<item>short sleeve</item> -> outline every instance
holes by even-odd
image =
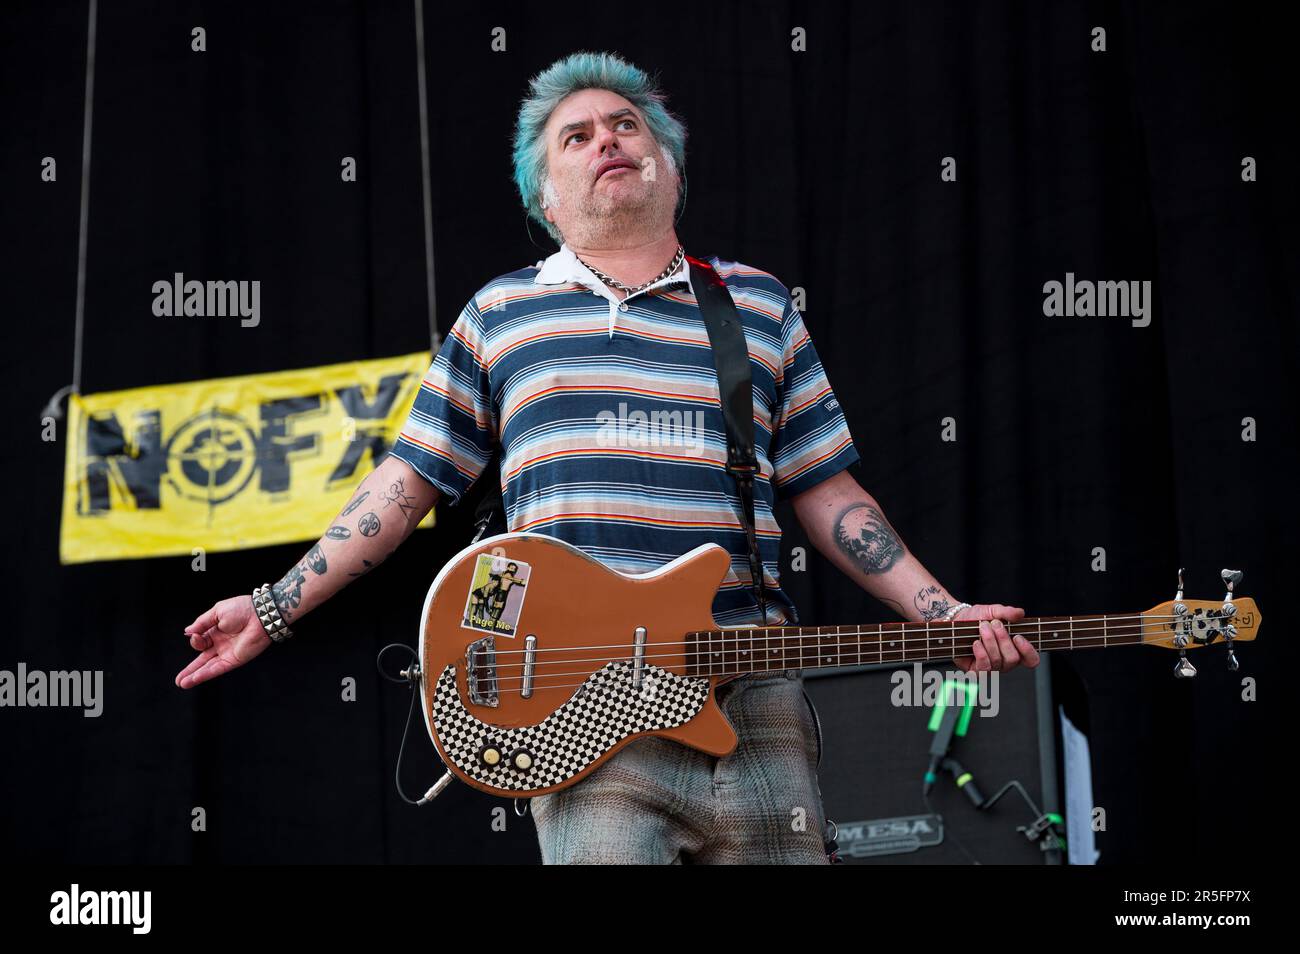
[[[769,456],[773,469],[772,481],[778,497],[789,498],[808,490],[859,460],[843,411],[834,394],[800,312],[788,304],[782,324],[783,371],[778,393],[779,404]]]
[[[424,377],[409,414],[391,450],[392,455],[408,463],[452,504],[459,500],[484,470],[496,443],[496,424],[487,369],[483,359],[484,347],[483,320],[473,300],[462,311]]]

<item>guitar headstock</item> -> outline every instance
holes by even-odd
[[[1262,619],[1252,598],[1235,598],[1234,593],[1243,576],[1241,571],[1224,569],[1220,574],[1228,590],[1222,601],[1183,599],[1183,571],[1180,567],[1178,574],[1178,590],[1173,600],[1162,603],[1141,614],[1143,619],[1142,643],[1178,650],[1180,658],[1175,666],[1175,677],[1188,678],[1196,675],[1196,669],[1186,658],[1186,651],[1222,642],[1226,645],[1229,671],[1237,671],[1238,664],[1233,647],[1235,642],[1254,640]]]

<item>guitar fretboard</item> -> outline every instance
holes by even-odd
[[[900,622],[866,626],[783,626],[708,630],[685,633],[690,675],[713,676],[756,673],[784,669],[828,668],[897,663],[943,661],[958,655],[970,655],[971,644],[979,635],[978,622],[960,620],[948,622]],[[1039,652],[1141,644],[1145,625],[1140,613],[1028,618],[1006,625],[1010,634],[1024,636]]]

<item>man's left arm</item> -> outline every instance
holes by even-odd
[[[939,619],[959,603],[906,548],[878,503],[845,469],[791,499],[798,519],[813,545],[864,590],[896,610],[905,619],[918,622]],[[1038,664],[1039,652],[1022,636],[1011,637],[1004,623],[1024,618],[1024,609],[1001,604],[980,604],[961,610],[953,619],[979,621],[980,638],[972,641],[972,654],[953,658],[960,669],[1009,671],[1022,663],[1031,668]]]

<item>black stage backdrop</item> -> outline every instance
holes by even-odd
[[[928,568],[965,600],[1016,602],[1034,615],[1145,609],[1174,595],[1176,568],[1186,566],[1190,597],[1220,598],[1219,568],[1239,566],[1266,619],[1261,640],[1241,647],[1242,673],[1227,673],[1220,650],[1195,654],[1199,678],[1175,683],[1172,653],[1153,650],[1077,653],[1069,659],[1091,691],[1096,800],[1108,816],[1098,840],[1102,862],[1244,860],[1261,851],[1275,807],[1270,767],[1292,728],[1262,714],[1283,679],[1295,532],[1297,272],[1294,77],[1289,35],[1264,4],[717,4],[655,4],[441,5],[425,10],[438,321],[444,332],[475,288],[554,250],[543,231],[527,229],[509,180],[509,134],[526,78],[569,51],[614,50],[660,75],[688,125],[689,200],[678,229],[688,250],[750,263],[807,292],[807,320],[864,460],[856,473]],[[504,833],[492,826],[497,801],[458,785],[420,811],[398,801],[391,780],[409,697],[377,677],[373,657],[385,642],[414,640],[423,596],[437,568],[469,539],[466,508],[444,509],[383,567],[307,618],[297,639],[231,675],[187,693],[171,682],[192,655],[180,630],[209,604],[283,575],[307,543],[212,555],[202,575],[184,557],[59,566],[57,550],[64,444],[40,441],[40,408],[70,377],[75,309],[87,4],[8,3],[0,16],[6,319],[6,610],[0,668],[106,670],[105,712],[3,709],[3,836],[7,858],[102,862],[528,862],[538,857],[530,821],[508,814]],[[413,3],[241,3],[99,3],[85,309],[84,393],[400,354],[429,347]],[[262,280],[262,325],[153,317],[151,282],[174,273]],[[1043,283],[1078,279],[1152,281],[1155,315],[1144,329],[1122,319],[1044,317]],[[808,623],[894,618],[814,554],[805,573],[783,571]],[[427,736],[417,720],[407,745],[406,790],[421,791],[435,779]],[[1242,676],[1263,677],[1259,702],[1242,702]],[[357,157],[359,182],[340,182],[341,157]],[[785,552],[805,543],[787,508]],[[58,158],[57,183],[39,181],[42,157]],[[358,680],[359,701],[340,701],[341,679]],[[190,50],[194,26],[207,29],[207,52]],[[1093,547],[1106,548],[1107,572],[1092,571]],[[940,179],[945,156],[957,160],[957,182]],[[1091,50],[1093,27],[1106,28],[1106,52]],[[1258,162],[1258,182],[1241,180],[1246,156]],[[807,52],[791,51],[793,29],[806,29]],[[206,809],[207,831],[191,831],[193,808]],[[1242,441],[1243,417],[1257,421],[1257,441]],[[957,421],[957,442],[940,440],[946,417]]]

